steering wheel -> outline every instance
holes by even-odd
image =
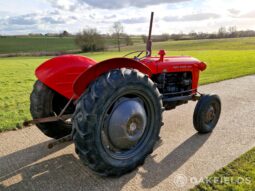
[[[123,56],[124,58],[128,56],[133,54],[138,53],[136,56],[134,56],[135,61],[136,60],[140,60],[146,57],[147,57],[148,53],[146,50],[142,50],[140,51],[134,51],[127,54]],[[142,57],[139,57],[144,53],[146,52],[146,55]]]

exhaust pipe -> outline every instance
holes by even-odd
[[[152,50],[152,42],[151,38],[152,28],[153,22],[154,12],[151,12],[150,24],[149,29],[149,33],[147,41],[146,52],[147,52],[147,56],[151,56]]]

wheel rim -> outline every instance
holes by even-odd
[[[101,128],[101,141],[103,146],[105,150],[112,158],[117,159],[127,159],[132,157],[141,152],[144,147],[147,143],[149,139],[153,129],[153,118],[151,117],[153,113],[153,106],[148,97],[143,95],[143,92],[133,90],[129,92],[126,91],[126,94],[121,95],[114,99],[108,107],[106,111],[103,116],[103,122],[104,120],[103,128]],[[124,108],[131,106],[135,106],[135,114],[131,114],[127,116],[125,116],[123,121],[115,118],[117,117],[116,113],[121,114],[121,110],[122,112]],[[119,135],[124,135],[123,139],[118,139],[114,136],[119,133]],[[117,129],[116,127],[120,127],[122,124],[124,128],[119,128],[120,131],[117,133],[113,131]],[[119,125],[115,126],[115,123],[119,123]],[[127,109],[130,111],[130,108]]]
[[[216,113],[215,107],[212,105],[210,105],[206,113],[206,116],[205,121],[208,125],[209,124],[214,120]]]
[[[220,112],[220,106],[218,102],[212,102],[208,107],[205,113],[204,119],[204,123],[207,128],[210,129],[214,128],[219,118]]]
[[[143,106],[143,102],[139,99],[126,98],[119,101],[121,102],[115,103],[113,111],[110,115],[109,117],[108,130],[108,136],[110,140],[114,147],[118,149],[129,149],[136,145],[138,141],[139,141],[143,134],[146,126],[147,121],[146,112]]]

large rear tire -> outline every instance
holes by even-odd
[[[30,99],[30,111],[33,118],[34,119],[49,117],[58,115],[64,107],[68,101],[67,99],[51,89],[47,86],[38,80],[34,85],[34,88],[31,94]],[[61,138],[71,133],[72,129],[72,127],[71,123],[67,123],[62,121],[56,121],[58,122],[39,123],[35,125],[46,135],[46,136],[57,139]],[[66,110],[68,111],[64,114],[72,114],[74,111],[74,106],[72,105]]]
[[[101,175],[106,176],[119,176],[131,171],[144,163],[145,159],[153,150],[155,144],[158,139],[159,134],[162,123],[162,115],[163,109],[161,96],[155,84],[145,75],[136,70],[124,69],[117,69],[101,76],[97,80],[91,84],[78,101],[73,119],[74,134],[73,135],[76,151],[83,163],[91,169]]]

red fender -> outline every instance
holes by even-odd
[[[73,86],[73,91],[75,94],[75,96],[80,97],[80,96],[85,90],[89,84],[102,74],[114,69],[121,68],[129,68],[136,69],[143,73],[149,75],[147,76],[151,77],[152,73],[150,69],[147,66],[140,62],[127,58],[115,58],[107,60],[106,60],[99,63],[89,68],[80,75],[76,80]]]
[[[45,62],[36,69],[35,74],[39,80],[45,84],[52,89],[69,99],[72,97],[73,93],[73,84],[76,78],[87,69],[92,66],[96,64],[96,63],[97,62],[92,59],[83,56],[73,55],[63,55],[65,56],[61,56],[53,58]]]

